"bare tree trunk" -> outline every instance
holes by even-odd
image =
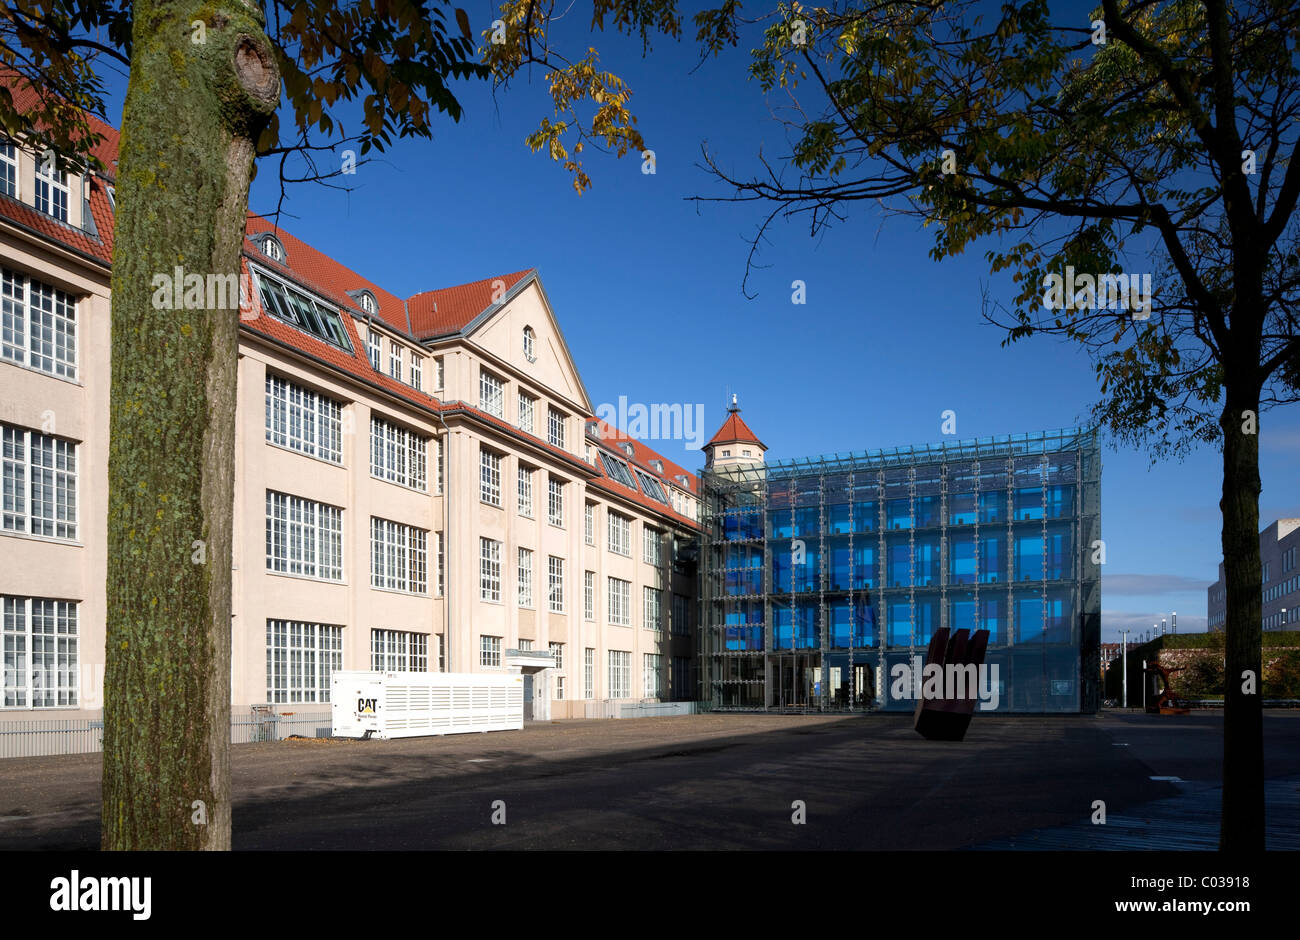
[[[1262,612],[1258,501],[1261,490],[1258,437],[1259,392],[1237,391],[1229,380],[1225,406],[1220,421],[1224,436],[1222,499],[1222,539],[1226,598],[1224,755],[1220,850],[1262,851],[1264,847],[1263,747],[1262,732]]]
[[[112,359],[102,845],[104,849],[229,849],[231,828],[229,758],[231,563],[239,290],[230,295],[230,277],[237,283],[255,141],[279,102],[280,81],[259,7],[243,0],[146,0],[134,4],[132,61],[120,142],[112,294]]]

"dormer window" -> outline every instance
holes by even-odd
[[[359,296],[359,302],[361,310],[367,314],[373,314],[377,313],[377,303],[373,295],[368,291],[362,291]]]
[[[17,198],[18,188],[18,153],[15,145],[11,140],[0,144],[0,193],[10,197]]]
[[[635,457],[635,447],[629,442],[620,442],[621,449],[630,457]]]
[[[274,261],[283,263],[285,258],[285,253],[282,243],[273,235],[268,234],[263,236],[260,244],[260,248],[263,253]]]
[[[525,326],[523,330],[523,352],[525,357],[530,363],[536,361],[535,348],[535,333],[530,326]]]
[[[658,473],[663,474],[664,470],[664,466],[662,461],[657,459],[652,459],[649,463],[652,468]]]
[[[67,172],[56,167],[52,154],[48,153],[37,159],[37,169],[35,183],[35,206],[37,210],[63,222],[68,222],[69,188]]]

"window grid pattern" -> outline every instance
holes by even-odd
[[[610,624],[625,626],[630,626],[632,622],[631,607],[631,582],[613,577],[608,577],[608,616]]]
[[[594,699],[595,653],[595,648],[585,648],[584,653],[584,699]]]
[[[654,698],[659,696],[662,685],[662,655],[646,653],[643,657],[643,697]]]
[[[531,468],[520,466],[518,470],[518,515],[533,518],[533,472]]]
[[[595,621],[595,573],[591,571],[584,571],[584,619],[588,621]]]
[[[72,380],[77,379],[76,306],[71,296],[65,292],[6,268],[0,268],[0,358],[61,378]]]
[[[662,590],[646,586],[644,590],[644,614],[643,627],[657,632],[662,629],[661,619],[662,615]]]
[[[608,548],[614,553],[631,557],[631,518],[623,516],[611,510],[607,512],[608,518]]]
[[[565,414],[552,406],[548,406],[548,442],[554,446],[565,449]]]
[[[584,538],[587,545],[595,545],[595,504],[590,503],[586,503],[584,509]]]
[[[501,637],[484,635],[480,637],[480,665],[486,667],[500,667],[502,663]]]
[[[350,352],[352,347],[342,320],[337,309],[321,301],[315,300],[304,293],[258,270],[257,277],[262,308],[270,315],[296,327],[322,341]]]
[[[560,527],[564,526],[564,483],[557,478],[548,476],[548,520],[549,524]]]
[[[378,418],[371,417],[371,476],[424,492],[427,490],[427,438],[405,428],[400,427]]]
[[[3,688],[0,694],[0,708],[43,708],[74,707],[78,705],[79,661],[78,613],[76,602],[43,598],[1,596],[0,601],[0,647],[3,657]]]
[[[556,670],[564,670],[564,644],[557,642],[549,642],[548,648],[554,660]]]
[[[342,464],[342,406],[336,401],[274,375],[268,374],[265,380],[265,432],[267,441],[335,464]]]
[[[17,199],[18,181],[18,152],[13,141],[0,142],[0,193]]]
[[[389,375],[397,381],[402,381],[403,361],[403,347],[397,343],[390,340],[389,345]]]
[[[502,381],[485,370],[480,370],[480,408],[488,413],[500,418],[504,418],[504,389]]]
[[[332,672],[342,669],[342,626],[281,620],[268,620],[266,648],[267,666],[267,701],[273,703],[325,703],[330,701],[330,685]]]
[[[427,531],[389,520],[371,517],[371,587],[410,593],[427,594]]]
[[[659,531],[647,525],[643,525],[643,561],[657,567],[662,564],[662,544]]]
[[[480,538],[480,596],[482,600],[499,602],[501,598],[501,542],[485,538]]]
[[[342,582],[342,509],[278,492],[268,490],[266,498],[266,558],[267,570],[293,575]]]
[[[554,556],[548,556],[548,604],[550,612],[564,613],[564,559]]]
[[[518,551],[518,606],[531,608],[533,604],[533,554],[532,550],[520,547]]]
[[[367,353],[374,372],[381,372],[381,335],[372,329],[367,330]]]
[[[609,685],[608,696],[612,699],[628,698],[630,694],[630,666],[631,652],[612,650],[608,652],[608,673]]]
[[[497,454],[484,448],[481,451],[481,501],[497,507],[501,506],[501,457]]]
[[[535,434],[534,423],[535,403],[536,399],[526,393],[520,392],[518,396],[517,406],[518,410],[518,425],[521,431],[531,434]]]
[[[0,530],[63,539],[75,539],[77,535],[77,482],[76,445],[71,441],[0,423]]]
[[[371,669],[375,671],[410,672],[428,672],[428,636],[424,634],[390,630],[371,629]]]
[[[62,222],[67,222],[70,193],[69,181],[67,172],[55,166],[54,161],[43,155],[36,160],[35,189],[35,206],[37,210]]]

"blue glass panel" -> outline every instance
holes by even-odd
[[[1014,519],[1018,521],[1039,520],[1043,519],[1043,496],[1041,486],[1031,488],[1020,488],[1015,491]]]
[[[1000,592],[994,595],[981,594],[978,604],[978,616],[977,625],[979,629],[987,629],[990,633],[989,644],[1006,644],[1008,635],[1007,630],[1007,596]]]
[[[1015,569],[1016,581],[1037,580],[1042,579],[1043,565],[1043,541],[1040,531],[1033,534],[1017,534],[1015,542]]]
[[[999,531],[993,534],[981,534],[980,540],[979,577],[980,583],[1005,583],[1007,579],[1006,566],[1006,533]]]
[[[1035,641],[1042,641],[1044,636],[1043,611],[1043,603],[1040,595],[1022,595],[1018,593],[1015,600],[1016,628],[1016,640],[1018,644]]]
[[[952,630],[965,629],[974,630],[978,628],[976,621],[976,610],[973,591],[959,591],[948,593],[949,615],[949,625]]]
[[[965,537],[950,537],[949,546],[949,584],[972,584],[976,581],[975,545],[973,534]]]
[[[886,526],[887,530],[906,529],[912,528],[912,518],[909,498],[886,500]]]
[[[1050,580],[1059,580],[1070,579],[1074,577],[1073,562],[1074,553],[1072,549],[1071,527],[1069,523],[1049,523],[1047,528],[1046,565],[1045,577]]]
[[[791,513],[790,509],[778,509],[769,511],[768,516],[769,525],[771,529],[771,537],[779,539],[793,537],[793,526]]]
[[[888,619],[887,628],[888,643],[892,646],[908,646],[911,640],[912,628],[910,604],[906,600],[899,602],[893,602],[888,605],[887,612]]]
[[[940,513],[941,505],[939,495],[917,496],[915,500],[915,524],[918,528],[938,525],[940,520]]]
[[[914,582],[917,587],[936,586],[940,583],[940,568],[941,560],[940,541],[937,535],[917,536],[915,543],[915,559]]]
[[[847,539],[836,541],[827,547],[827,568],[828,582],[825,589],[832,591],[848,590],[850,586],[850,552]]]
[[[1071,591],[1063,589],[1048,590],[1045,617],[1045,642],[1063,644],[1076,642],[1073,629],[1075,618]]]
[[[854,531],[860,533],[877,531],[879,507],[875,500],[855,503],[853,509],[853,521]]]
[[[827,520],[827,532],[831,534],[847,534],[850,530],[850,504],[844,503],[842,504],[830,504],[825,507]]]
[[[1046,513],[1049,518],[1059,518],[1071,516],[1074,512],[1074,501],[1075,487],[1070,485],[1058,485],[1048,487],[1046,497]]]
[[[956,525],[969,525],[975,523],[977,515],[977,502],[975,493],[950,494],[948,507],[949,517],[949,524]]]
[[[908,540],[891,537],[887,543],[888,587],[908,586],[911,581],[910,554],[910,546]]]
[[[820,532],[820,516],[819,507],[813,506],[795,509],[794,536],[801,537],[819,536]]]
[[[875,584],[876,549],[874,544],[863,544],[855,543],[853,550],[854,580],[854,589],[873,588]]]
[[[934,632],[940,626],[940,597],[936,594],[918,594],[915,599],[915,619],[914,623],[915,645],[919,647],[928,646]]]
[[[983,492],[979,493],[979,519],[980,523],[1001,522],[1006,520],[1006,492],[1000,491]]]

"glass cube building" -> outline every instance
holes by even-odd
[[[713,458],[702,475],[701,622],[703,696],[716,710],[911,711],[916,700],[893,694],[894,665],[925,657],[931,636],[941,627],[989,630],[986,664],[998,666],[998,713],[1089,713],[1099,707],[1100,573],[1096,551],[1100,533],[1100,452],[1095,429],[1068,429],[769,463],[717,465]]]

